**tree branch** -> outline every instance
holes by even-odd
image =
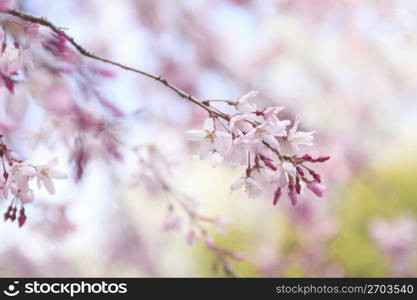
[[[105,63],[110,64],[123,69],[139,74],[157,81],[161,83],[173,91],[181,97],[199,106],[204,109],[211,114],[222,118],[227,120],[230,118],[227,114],[217,111],[194,96],[191,95],[167,81],[164,77],[157,75],[116,62],[106,58],[101,57],[92,53],[88,51],[82,46],[76,42],[73,38],[69,36],[61,29],[45,18],[41,17],[34,16],[30,14],[16,10],[10,10],[5,13],[13,16],[18,18],[29,22],[38,24],[50,28],[54,32],[62,36],[82,55],[89,58]]]

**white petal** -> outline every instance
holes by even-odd
[[[208,133],[202,130],[190,130],[186,132],[186,135],[189,140],[198,141],[202,140],[207,134]]]
[[[48,172],[48,176],[49,178],[58,179],[66,179],[68,176],[64,172],[57,170],[49,170]]]
[[[18,195],[19,198],[22,203],[23,204],[24,204],[28,203],[33,202],[33,198],[34,198],[32,190],[26,190],[28,191],[20,192]]]
[[[200,159],[205,159],[208,155],[213,149],[213,145],[209,140],[205,139],[203,139],[200,145],[200,150],[199,155]]]
[[[255,97],[258,93],[257,91],[250,91],[250,92],[240,97],[238,101],[239,103],[243,103],[248,102],[251,98]]]
[[[51,168],[56,167],[54,166],[58,165],[58,159],[59,158],[55,157],[51,159],[47,164],[48,167]]]
[[[232,144],[232,138],[230,134],[223,132],[216,132],[216,137],[214,143],[214,147],[220,154],[225,155],[230,151]]]
[[[279,148],[279,144],[275,137],[272,136],[272,135],[268,135],[263,138],[265,142],[269,143],[268,144],[274,148]]]
[[[272,106],[274,107],[269,107],[267,108],[263,111],[264,115],[268,117],[268,116],[270,117],[274,116],[284,109],[284,107],[282,106]]]
[[[272,136],[286,136],[287,134],[287,127],[290,123],[290,121],[286,120],[285,121],[281,121],[277,123],[272,123],[269,127],[268,125],[268,130]],[[287,121],[289,122],[286,122]]]
[[[212,132],[213,130],[214,132],[214,122],[213,118],[207,118],[204,122],[203,129],[204,127],[204,130]]]
[[[55,188],[53,183],[51,179],[47,177],[43,177],[45,178],[42,178],[42,181],[44,186],[50,195],[56,194],[55,193]]]
[[[222,156],[217,152],[212,152],[210,156],[210,160],[212,164],[213,167],[215,167],[222,163],[223,161],[223,156]]]
[[[256,111],[257,109],[257,105],[254,103],[250,103],[249,100],[257,95],[257,93],[256,91],[252,91],[247,94],[239,98],[238,103],[238,105],[237,109],[241,112],[246,113],[251,113]]]
[[[297,116],[294,122],[293,126],[289,131],[289,136],[292,136],[297,131],[299,123],[300,123],[301,119],[299,116]]]
[[[233,183],[230,187],[231,191],[234,191],[242,187],[245,182],[245,178],[243,177],[241,177]]]
[[[296,175],[296,169],[293,165],[293,164],[288,162],[284,162],[283,164],[282,162],[282,169],[287,173],[295,177]]]
[[[260,187],[257,183],[256,181],[251,178],[248,178],[246,182],[246,186],[249,198],[254,198],[259,196],[260,194],[261,196],[262,191]]]

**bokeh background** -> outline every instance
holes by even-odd
[[[284,115],[289,118],[301,115],[305,130],[317,130],[315,145],[309,153],[327,155],[333,157],[319,169],[328,188],[325,198],[306,197],[294,208],[286,200],[273,207],[269,198],[248,199],[243,192],[230,193],[229,187],[240,172],[226,167],[211,168],[210,163],[191,158],[196,149],[183,137],[185,130],[199,127],[206,114],[159,84],[131,73],[111,68],[115,75],[100,86],[103,93],[126,112],[140,111],[139,117],[128,121],[123,137],[133,143],[157,143],[167,154],[178,160],[171,183],[200,201],[203,212],[228,216],[231,220],[226,234],[213,233],[218,243],[245,254],[245,261],[232,263],[238,276],[264,277],[310,276],[415,276],[417,272],[417,42],[417,2],[413,0],[128,0],[110,0],[18,0],[20,9],[49,19],[91,51],[117,61],[162,75],[188,92],[202,99],[234,99],[251,90],[258,90],[261,105],[282,105],[286,107]],[[162,230],[162,225],[166,212],[163,196],[129,184],[135,166],[131,163],[114,164],[99,158],[89,165],[82,183],[59,182],[56,196],[42,194],[28,208],[29,222],[21,229],[10,223],[0,223],[0,276],[224,276],[212,270],[213,255],[200,243],[191,247],[185,242],[182,232]],[[39,149],[24,154],[31,159],[44,158],[46,152],[58,155],[65,169],[65,148]]]

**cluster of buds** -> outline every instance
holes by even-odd
[[[11,202],[8,207],[4,216],[5,221],[10,220],[13,222],[17,220],[20,228],[26,222],[26,218],[24,205],[32,202],[34,198],[34,193],[30,185],[31,180],[36,180],[39,189],[44,187],[51,195],[55,193],[55,187],[52,179],[65,179],[67,175],[55,169],[59,159],[54,158],[45,165],[34,165],[29,162],[18,159],[16,154],[8,148],[2,140],[0,135],[0,155],[3,171],[0,180],[0,199]]]
[[[191,130],[187,132],[189,139],[200,143],[200,159],[209,159],[214,167],[224,162],[232,166],[245,166],[245,171],[231,186],[232,191],[243,187],[250,198],[256,197],[262,194],[264,187],[273,185],[275,191],[272,204],[276,204],[285,190],[292,204],[296,205],[298,197],[306,187],[321,198],[326,187],[321,184],[320,175],[307,166],[308,163],[320,163],[328,160],[330,156],[322,156],[315,158],[308,154],[299,155],[300,147],[313,145],[314,131],[306,132],[298,130],[300,120],[298,116],[292,126],[290,120],[279,120],[278,113],[284,109],[278,106],[261,109],[252,101],[258,92],[253,91],[236,100],[207,100],[202,103],[213,108],[212,101],[224,102],[236,109],[235,113],[231,115],[226,115],[222,113],[211,113],[204,123],[203,130]]]

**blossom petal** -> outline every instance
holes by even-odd
[[[212,152],[210,156],[210,160],[212,164],[213,167],[215,167],[222,163],[224,159],[222,158],[224,157],[219,154],[219,153],[215,151],[216,152]]]
[[[251,178],[247,178],[246,183],[246,187],[248,194],[249,198],[255,198],[262,194],[262,190],[258,184],[255,180]]]
[[[198,141],[203,140],[207,133],[205,131],[199,130],[190,130],[186,132],[186,135],[189,140]]]
[[[245,178],[243,177],[241,177],[233,183],[230,187],[231,191],[234,191],[242,187],[245,182]]]
[[[214,142],[214,147],[217,151],[223,155],[227,155],[230,150],[232,145],[232,138],[230,134],[223,132],[216,132],[216,138]]]
[[[212,150],[213,148],[213,144],[208,140],[207,139],[203,139],[200,145],[200,150],[199,155],[200,159],[205,159]]]
[[[54,195],[55,193],[55,188],[53,183],[51,179],[47,177],[43,177],[42,180],[42,182],[44,186],[50,195]]]
[[[55,157],[51,159],[47,164],[48,167],[51,168],[52,168],[58,165],[58,159],[59,158]]]
[[[57,170],[49,170],[48,173],[48,177],[54,179],[66,179],[68,178],[67,174],[61,171]]]
[[[214,122],[213,118],[207,118],[204,122],[203,129],[204,127],[204,130],[212,132],[213,130],[214,132]]]

